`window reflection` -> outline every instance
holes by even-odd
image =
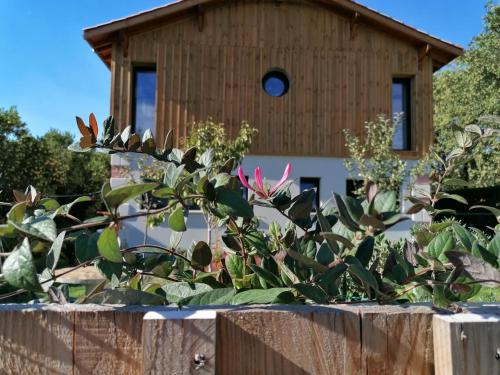
[[[134,96],[133,119],[134,132],[141,135],[148,129],[151,129],[154,136],[156,128],[156,68],[136,68],[134,71]]]
[[[395,150],[411,150],[411,78],[397,78],[393,80],[392,89],[392,108],[394,123],[393,148]]]

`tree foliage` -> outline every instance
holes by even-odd
[[[357,136],[353,134],[348,130],[344,130],[344,134],[346,141],[346,146],[350,158],[345,160],[345,165],[351,176],[360,176],[363,180],[363,186],[356,192],[360,196],[369,182],[376,183],[380,190],[389,191],[399,191],[406,176],[406,164],[393,149],[393,132],[394,134],[393,122],[398,120],[397,118],[392,121],[388,119],[383,115],[379,115],[376,120],[365,124],[366,131],[363,138]]]
[[[108,155],[94,154],[90,158],[70,151],[66,148],[75,140],[70,133],[51,130],[41,137],[31,136],[26,125],[21,118],[15,107],[5,110],[0,107],[0,198],[8,200],[12,199],[12,190],[16,189],[23,191],[27,185],[35,185],[45,195],[52,195],[83,194],[98,191],[109,176],[110,171]]]
[[[235,166],[239,164],[245,155],[249,152],[254,134],[257,130],[244,121],[241,124],[238,134],[232,139],[227,133],[224,124],[215,122],[211,119],[205,121],[192,123],[190,126],[189,136],[181,141],[185,148],[190,148],[195,147],[201,154],[209,149],[213,150],[213,161],[216,165],[220,165],[230,159],[235,159]]]
[[[435,151],[442,155],[451,151],[454,146],[454,130],[450,124],[454,124],[463,128],[468,124],[477,123],[481,126],[486,126],[500,129],[500,123],[483,116],[500,116],[500,6],[488,3],[484,31],[474,39],[462,58],[458,58],[451,69],[442,71],[436,75],[434,85],[434,103]],[[455,172],[455,176],[464,178],[476,187],[496,186],[500,184],[500,145],[493,139],[486,139],[479,145],[473,158],[460,169]]]

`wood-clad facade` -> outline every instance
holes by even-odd
[[[427,150],[432,141],[432,77],[440,51],[429,43],[419,42],[374,24],[357,12],[341,11],[327,1],[277,0],[185,1],[186,6],[178,11],[140,25],[125,24],[122,29],[107,34],[106,40],[100,42],[108,52],[99,54],[109,65],[112,73],[111,90],[111,113],[122,127],[132,123],[132,80],[134,67],[155,66],[157,74],[156,111],[156,136],[161,140],[169,129],[173,129],[177,139],[187,135],[187,123],[212,118],[225,124],[228,134],[235,135],[244,119],[259,130],[252,148],[252,154],[345,157],[343,129],[350,129],[359,135],[363,134],[365,121],[373,120],[380,113],[391,117],[392,80],[399,77],[411,77],[411,151],[402,152],[407,158],[417,158]],[[270,97],[262,88],[262,76],[272,68],[284,69],[290,80],[290,88],[286,96]],[[86,36],[98,53],[98,42],[91,38],[99,31],[99,27],[86,31]],[[452,53],[444,57],[445,63],[454,57]]]

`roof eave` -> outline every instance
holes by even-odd
[[[350,0],[311,0],[341,11],[346,14],[356,15],[358,20],[382,29],[391,33],[397,33],[400,38],[405,39],[417,46],[424,46],[428,44],[432,47],[434,55],[440,56],[433,60],[433,66],[436,71],[464,53],[463,48],[432,36],[362,5]],[[157,24],[178,13],[187,13],[204,4],[221,2],[224,0],[180,0],[176,2],[103,24],[84,29],[84,37],[105,64],[110,68],[111,54],[111,46],[118,33],[133,30],[151,24]],[[109,48],[99,49],[102,45],[110,46]]]

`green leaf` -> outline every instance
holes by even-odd
[[[347,238],[341,235],[333,233],[323,232],[319,234],[324,238],[328,238],[328,239],[340,242],[341,244],[350,249],[354,247],[354,244]]]
[[[68,215],[70,211],[73,206],[79,203],[91,201],[92,200],[90,197],[86,196],[81,196],[83,197],[79,197],[70,203],[64,205],[57,208],[54,212],[51,217],[53,218],[59,215]]]
[[[202,293],[207,292],[212,290],[212,288],[206,284],[200,283],[174,282],[175,283],[170,283],[163,286],[162,287],[166,294],[166,298],[169,303],[177,303],[185,298],[193,296]]]
[[[340,195],[335,193],[333,194],[339,213],[339,219],[342,224],[348,229],[354,232],[360,230],[359,226],[355,220],[351,215],[348,209],[346,204]]]
[[[94,294],[86,299],[85,303],[104,304],[112,304],[135,305],[161,305],[165,303],[165,298],[159,295],[129,288],[118,288],[116,289],[110,289]]]
[[[14,249],[6,259],[3,264],[2,270],[4,278],[9,284],[15,287],[32,291],[41,291],[42,289],[39,282],[33,257],[31,251],[31,247],[28,238],[24,238],[23,242],[14,248]]]
[[[328,270],[328,267],[321,264],[317,262],[313,259],[301,254],[294,250],[290,249],[286,251],[288,255],[300,263],[309,268],[310,268],[316,272],[320,273],[324,272]]]
[[[330,246],[325,242],[323,242],[320,246],[315,256],[316,261],[321,264],[326,265],[327,265],[334,261],[335,257],[333,251],[332,251]],[[337,247],[337,252],[338,250],[338,245]]]
[[[164,187],[153,191],[152,194],[154,197],[162,199],[174,197],[176,193],[175,189],[170,187]]]
[[[186,227],[183,207],[180,206],[177,208],[169,215],[168,220],[168,224],[170,228],[174,231],[178,232],[182,232],[186,231]]]
[[[316,191],[313,189],[309,189],[304,191],[294,199],[294,201],[291,207],[288,212],[288,215],[293,222],[299,225],[307,227],[310,225],[310,217],[316,195]]]
[[[14,224],[19,224],[23,221],[26,210],[26,202],[21,202],[16,204],[11,208],[7,214],[7,219]]]
[[[178,304],[181,306],[193,306],[216,305],[222,305],[229,304],[236,293],[236,290],[232,288],[219,288],[221,289],[216,289],[185,298],[179,301]]]
[[[462,179],[456,178],[445,178],[443,182],[444,185],[450,187],[469,187],[470,185],[470,183]]]
[[[244,268],[245,266],[243,258],[235,254],[228,254],[225,259],[225,264],[228,271],[232,279],[239,279],[243,278],[244,272]]]
[[[110,261],[103,259],[99,259],[95,264],[95,266],[102,275],[106,277],[108,281],[112,280],[114,276],[115,278],[120,279],[122,273],[122,269],[123,267],[121,263],[110,262]]]
[[[367,267],[372,257],[374,248],[375,241],[373,237],[372,236],[368,236],[359,244],[355,254],[355,256],[359,261],[363,267]]]
[[[99,238],[99,233],[94,233],[90,235],[84,233],[80,235],[76,238],[74,243],[75,249],[75,255],[78,261],[82,263],[95,258],[100,255],[99,254],[97,246],[97,242]]]
[[[453,223],[452,228],[454,232],[464,247],[464,248],[470,252],[472,249],[472,245],[475,239],[469,231],[459,224]]]
[[[46,267],[53,271],[56,267],[59,260],[66,232],[64,231],[59,234],[54,242],[53,242],[51,247],[47,255],[46,262]]]
[[[495,267],[498,268],[497,256],[493,253],[489,251],[485,248],[476,240],[473,244],[472,250],[472,254],[477,257],[482,259],[490,264]]]
[[[487,250],[494,254],[495,254],[498,259],[499,263],[500,261],[500,234],[496,234],[494,238],[492,239],[488,245]]]
[[[449,199],[454,200],[458,202],[463,204],[468,205],[468,203],[466,199],[460,195],[456,194],[452,194],[443,192],[437,194],[437,198],[440,199]]]
[[[251,247],[251,248],[256,250],[259,255],[264,256],[269,255],[270,253],[266,240],[262,232],[256,230],[252,230],[244,236],[244,241],[246,245]]]
[[[258,266],[254,264],[253,264],[249,266],[255,274],[256,274],[265,281],[265,282],[273,287],[278,288],[283,286],[281,281],[278,277],[268,270]]]
[[[327,290],[330,295],[334,296],[339,292],[335,284],[338,278],[344,274],[348,267],[345,263],[339,263],[320,276],[319,280],[319,284],[326,290]]]
[[[392,191],[388,191],[381,193],[377,194],[374,199],[374,208],[378,213],[391,212],[396,210],[397,206],[397,196],[396,192]]]
[[[151,271],[155,276],[163,278],[167,278],[171,273],[173,270],[173,263],[170,261],[164,261],[154,267]]]
[[[212,260],[212,253],[210,248],[208,244],[203,241],[199,241],[194,247],[192,252],[191,263],[192,267],[196,269],[202,269],[210,264]]]
[[[244,291],[236,294],[231,301],[231,304],[235,305],[248,304],[270,304],[274,303],[281,304],[285,304],[293,302],[294,298],[290,288],[272,288],[270,289],[256,289]]]
[[[364,268],[356,257],[348,256],[344,259],[349,265],[348,270],[351,275],[355,276],[360,279],[368,293],[368,286],[378,292],[378,285],[377,281],[371,272]]]
[[[332,225],[329,223],[320,210],[318,210],[317,213],[318,223],[319,221],[321,231],[324,233],[329,233],[332,229]],[[340,249],[336,242],[336,240],[328,236],[323,236],[328,247],[332,254],[338,254],[340,253]],[[319,262],[322,263],[324,262]]]
[[[300,294],[316,303],[321,304],[326,304],[328,300],[328,295],[318,286],[313,285],[304,283],[294,284],[293,286]]]
[[[254,215],[252,208],[247,201],[242,198],[240,193],[235,191],[224,189],[226,188],[218,188],[216,191],[216,201],[219,207],[226,215],[247,218],[252,218]]]
[[[105,200],[111,209],[115,209],[122,204],[129,200],[151,191],[155,189],[158,185],[158,183],[145,183],[141,184],[136,184],[121,186],[108,192],[105,196]]]
[[[16,229],[13,225],[9,223],[10,224],[0,225],[0,237],[12,238],[16,236]]]
[[[118,263],[122,263],[122,256],[116,233],[113,229],[108,227],[103,230],[98,239],[97,244],[98,250],[101,256],[108,260],[112,262]]]
[[[445,251],[451,250],[456,247],[456,243],[452,232],[446,231],[448,232],[442,232],[435,237],[431,241],[427,247],[427,253],[431,256],[441,261],[442,262],[446,262],[447,260],[444,254]]]
[[[44,198],[40,200],[39,205],[44,207],[47,211],[53,211],[57,210],[60,206],[60,205],[55,199],[49,198]]]
[[[56,224],[52,219],[46,216],[41,216],[39,217],[30,217],[29,220],[22,223],[16,223],[13,221],[9,221],[17,230],[29,236],[45,241],[52,242],[56,239],[57,235],[57,231]]]

